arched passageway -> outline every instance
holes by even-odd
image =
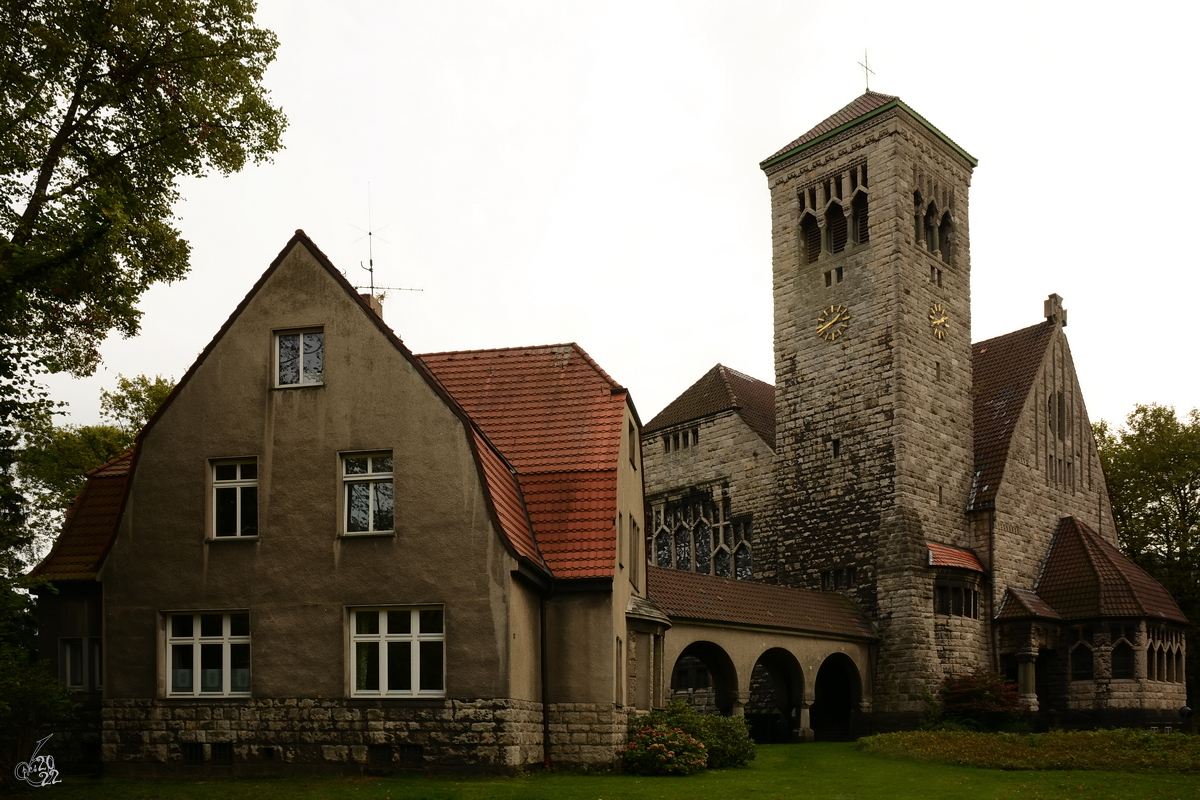
[[[693,642],[681,652],[672,670],[671,698],[684,700],[701,713],[717,713],[727,716],[732,714],[738,687],[736,670],[728,654],[719,646],[711,642]]]
[[[849,656],[836,652],[825,660],[818,671],[814,685],[814,700],[810,713],[810,724],[817,740],[833,741],[850,739],[853,735],[852,717],[861,700],[861,683],[857,668]]]
[[[745,711],[746,721],[749,726],[752,738],[759,744],[786,742],[793,740],[793,731],[799,726],[799,709],[803,694],[803,674],[795,657],[783,648],[772,648],[763,653],[755,664],[750,681],[750,696]]]

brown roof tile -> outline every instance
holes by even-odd
[[[1038,595],[1065,619],[1097,617],[1146,617],[1186,623],[1187,619],[1169,594],[1158,582],[1112,545],[1075,517],[1068,517],[1061,520],[1045,560],[1036,589]]]
[[[813,591],[649,566],[647,570],[648,595],[671,618],[792,630],[859,639],[875,638],[870,623],[839,593]]]
[[[1012,587],[1008,587],[1001,603],[1000,610],[995,617],[1002,620],[1009,619],[1043,618],[1061,619],[1061,616],[1034,592],[1029,590]]]
[[[969,550],[932,542],[925,542],[929,552],[929,565],[937,567],[948,567],[970,569],[983,573],[984,569],[981,563],[973,552]]]
[[[974,344],[972,350],[974,409],[974,442],[976,474],[969,505],[973,510],[993,506],[1002,479],[1013,432],[1023,410],[1055,328],[1051,322],[1043,322],[1033,326]]]
[[[88,472],[84,486],[67,511],[62,531],[49,554],[31,571],[31,575],[52,580],[94,580],[100,563],[116,530],[117,519],[123,500],[134,451],[127,451],[120,456]]]
[[[804,134],[764,160],[764,164],[789,152],[869,113],[899,99],[899,97],[868,91],[824,120]]]
[[[729,410],[735,410],[756,433],[773,449],[775,442],[775,386],[721,365],[717,364],[644,426],[644,432],[648,433],[714,415]]]
[[[617,471],[627,393],[575,344],[424,354],[420,358],[516,470],[538,548],[548,567],[560,578],[612,576],[616,564],[615,520]]]

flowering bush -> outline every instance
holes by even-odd
[[[736,716],[726,717],[710,714],[700,714],[687,703],[673,699],[665,709],[652,712],[636,720],[631,728],[631,737],[635,732],[650,726],[664,726],[670,729],[678,729],[692,736],[704,745],[708,754],[707,767],[719,769],[744,766],[757,757],[756,743],[750,738],[744,717]]]
[[[625,769],[633,773],[653,775],[690,775],[702,769],[707,765],[707,752],[704,744],[678,728],[670,728],[665,725],[652,725],[639,730],[619,753]]]

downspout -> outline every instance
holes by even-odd
[[[541,600],[540,627],[540,654],[542,721],[544,765],[545,770],[552,770],[550,736],[550,718],[548,680],[548,645],[547,624],[548,594],[543,594]]]

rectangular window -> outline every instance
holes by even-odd
[[[391,450],[377,453],[342,455],[344,494],[344,531],[348,534],[393,532],[394,527],[393,462]]]
[[[275,336],[276,374],[277,386],[296,386],[319,385],[323,383],[324,369],[323,330],[319,329],[281,332]]]
[[[257,464],[255,460],[238,461],[217,461],[212,464],[213,498],[214,502],[213,521],[213,533],[216,538],[258,535]]]
[[[61,639],[61,677],[66,687],[80,691],[99,691],[103,687],[101,668],[102,661],[101,638],[74,637]]]
[[[171,614],[167,616],[168,675],[167,684],[168,694],[172,696],[250,696],[250,633],[248,612],[215,613]]]
[[[442,608],[420,608],[353,609],[350,615],[351,637],[351,684],[353,696],[440,697],[445,695],[444,668],[444,614]]]

